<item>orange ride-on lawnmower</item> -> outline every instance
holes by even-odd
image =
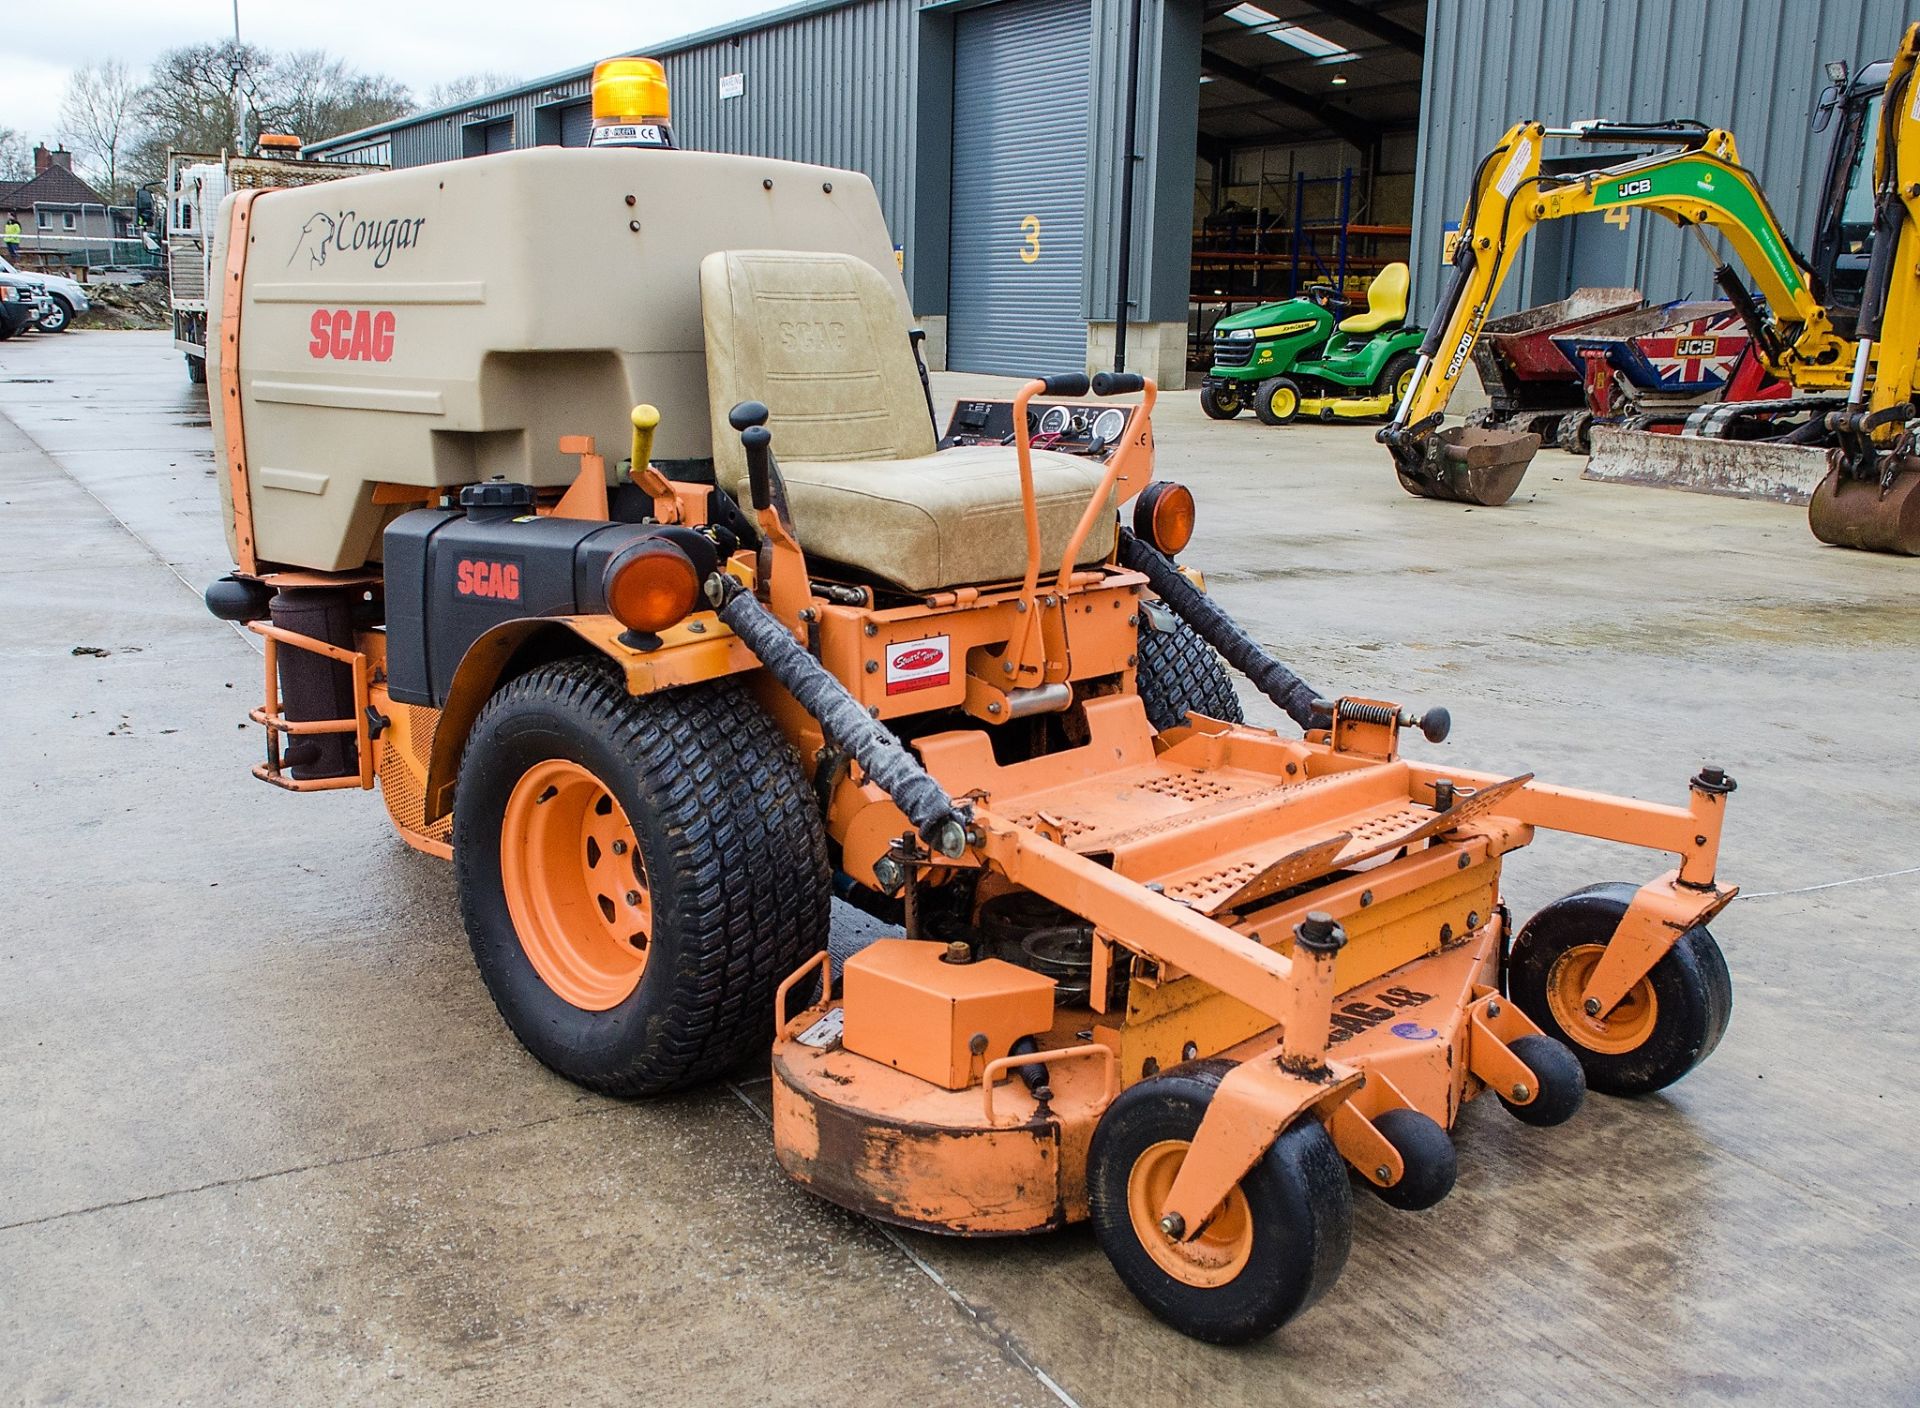
[[[540,150],[342,182],[359,210],[425,210],[392,255],[411,298],[392,313],[354,313],[383,289],[363,258],[280,270],[321,196],[297,189],[230,201],[213,374],[237,573],[209,590],[209,606],[267,638],[266,781],[298,791],[380,785],[401,835],[455,865],[460,907],[482,975],[508,1026],[540,1061],[592,1090],[637,1097],[714,1078],[772,1047],[775,1152],[789,1175],[822,1197],[886,1222],[963,1236],[1027,1233],[1088,1219],[1121,1278],[1154,1313],[1193,1337],[1228,1343],[1266,1334],[1315,1302],[1347,1259],[1354,1183],[1401,1209],[1435,1205],[1456,1181],[1451,1131],[1466,1102],[1487,1092],[1534,1126],[1569,1118],[1589,1088],[1630,1096],[1674,1082],[1712,1051],[1729,1018],[1729,975],[1705,924],[1734,896],[1714,875],[1729,778],[1703,768],[1681,806],[1645,804],[1403,757],[1407,729],[1444,738],[1446,712],[1319,693],[1261,650],[1175,561],[1194,528],[1189,491],[1154,478],[1153,383],[1132,375],[1030,380],[1009,403],[968,403],[975,443],[940,450],[872,189],[857,174],[710,154]],[[1646,884],[1599,884],[1551,905],[1516,930],[1501,899],[1503,861],[1541,826],[1670,853],[1678,866]],[[483,212],[519,209],[517,192],[544,193],[528,245],[560,220],[612,282],[572,319],[510,294],[522,274]],[[563,440],[576,467],[560,482],[540,415],[625,426],[624,367],[694,388],[667,411],[633,408],[631,461],[610,467],[585,434]],[[829,899],[836,892],[893,926],[838,966],[828,953]],[[1226,663],[1286,712],[1299,734],[1243,724]],[[538,337],[642,338],[629,362],[538,351]],[[1067,398],[1086,443],[1034,449],[1046,397]],[[448,229],[488,229],[458,260],[430,242]],[[712,457],[653,452],[672,432]],[[809,249],[735,249],[783,232]],[[525,453],[528,479],[484,473]]]

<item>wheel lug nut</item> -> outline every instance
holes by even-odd
[[[627,891],[625,895],[625,902],[630,906],[638,906],[642,898],[641,894],[637,889]]]
[[[616,839],[611,844],[611,849],[614,855],[625,855],[628,849],[628,844],[625,840]]]

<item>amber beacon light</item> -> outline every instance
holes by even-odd
[[[673,146],[670,124],[671,108],[669,89],[662,63],[651,58],[614,58],[598,63],[592,81],[593,146],[613,145],[667,147]]]

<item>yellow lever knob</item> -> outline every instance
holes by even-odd
[[[654,434],[660,420],[660,413],[657,408],[649,404],[638,404],[632,409],[631,420],[633,431],[631,450],[631,474],[637,479],[645,470],[650,460]]]

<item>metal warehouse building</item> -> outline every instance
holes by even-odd
[[[1906,16],[1895,0],[1159,0],[812,0],[740,24],[634,50],[663,60],[673,89],[675,133],[684,146],[820,162],[868,172],[878,189],[934,366],[1001,374],[1112,364],[1122,277],[1127,289],[1127,366],[1179,387],[1220,313],[1326,281],[1361,299],[1372,275],[1394,259],[1414,264],[1413,318],[1434,306],[1446,230],[1458,220],[1476,161],[1515,119],[1695,117],[1732,128],[1795,240],[1807,238],[1826,145],[1808,126],[1828,59],[1860,65],[1890,52]],[[409,166],[543,144],[586,144],[589,65],[504,91],[313,145],[313,155]],[[1639,285],[1651,299],[1714,295],[1708,260],[1662,220],[1639,213],[1618,224],[1593,216],[1541,229],[1501,298],[1502,310],[1561,297],[1577,284]],[[1120,236],[1133,15],[1140,14],[1131,249]]]

